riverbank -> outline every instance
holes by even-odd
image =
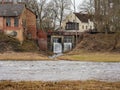
[[[49,60],[49,58],[47,56],[40,53],[35,52],[31,53],[33,52],[7,52],[3,53],[0,53],[0,60],[15,60],[15,61],[19,60],[17,61],[22,60],[26,60],[30,61],[37,60]]]
[[[68,53],[63,56],[62,56],[57,59],[68,60],[82,61],[103,62],[120,62],[120,40],[119,42],[120,37],[117,37],[117,40],[116,37],[117,34],[116,33],[106,34],[102,33],[98,33],[94,34],[85,33],[84,32],[83,37],[82,39],[72,51]]]
[[[90,52],[82,50],[80,51],[73,51],[62,56],[58,57],[58,59],[63,60],[68,60],[77,61],[81,61],[96,62],[120,62],[120,53],[108,52]]]
[[[96,62],[120,62],[120,53],[103,52],[89,52],[82,50],[80,51],[73,51],[66,54],[64,54],[61,56],[51,58],[46,55],[42,54],[44,53],[36,52],[10,52],[0,53],[0,58],[1,62],[3,60],[8,60],[23,61],[32,61],[36,60],[34,61],[46,60],[50,60],[54,59],[57,60],[61,60],[76,61],[81,61]]]
[[[92,81],[70,81],[54,82],[43,82],[39,81],[31,82],[24,82],[26,81],[19,82],[5,81],[1,81],[0,84],[0,90],[120,90],[120,82],[108,82]]]

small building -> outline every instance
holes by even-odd
[[[84,32],[91,29],[95,29],[94,28],[93,16],[91,15],[80,13],[72,13],[68,15],[62,23],[62,29],[67,30],[78,30],[80,32]]]
[[[25,39],[23,38],[37,39],[36,32],[37,34],[36,25],[36,15],[29,9],[25,7],[25,4],[12,4],[8,3],[10,4],[0,4],[0,30],[1,30],[7,34],[16,38],[21,42]]]
[[[47,35],[48,37],[48,49],[54,53],[59,53],[71,51],[82,38],[82,32],[79,32],[75,30],[71,30],[67,31],[63,30],[58,30],[60,31],[49,31]]]

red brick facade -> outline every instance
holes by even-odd
[[[47,33],[41,30],[38,30],[38,36],[37,34],[38,38],[38,43],[40,51],[41,50],[45,50],[45,52],[48,48],[47,47],[48,42],[47,44]]]
[[[18,24],[20,25],[16,26],[18,27],[14,26],[15,21],[14,23],[14,18],[15,20],[16,16],[10,16],[4,17],[6,16],[0,16],[0,30],[4,30],[2,31],[9,33],[13,31],[16,31],[17,33],[16,39],[17,38],[21,41],[25,40],[24,39],[24,35],[26,35],[27,38],[28,34],[31,36],[31,39],[37,39],[37,37],[36,32],[37,34],[36,25],[36,15],[31,11],[25,7],[22,11],[22,13],[18,16],[17,17],[19,21],[18,20],[19,23]],[[10,19],[11,25],[9,26],[6,25],[6,18],[9,17]]]
[[[0,30],[3,30],[3,26],[4,20],[3,22],[3,17],[0,17]]]
[[[27,26],[28,32],[30,32],[32,36],[33,39],[36,39],[37,38],[36,34],[37,30],[36,29],[36,15],[28,9],[26,9],[26,20],[27,24],[26,22]]]

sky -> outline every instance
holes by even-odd
[[[75,0],[76,8],[77,13],[78,12],[78,8],[77,10],[79,4],[83,4],[81,3],[85,0]],[[71,1],[73,2],[74,0]]]
[[[75,0],[76,8],[77,13],[79,10],[77,9],[79,4],[83,4],[81,3],[85,0]],[[74,7],[72,7],[72,8],[74,12]],[[70,0],[73,2],[74,2],[74,0]],[[49,3],[49,0],[48,1]]]

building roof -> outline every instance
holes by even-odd
[[[88,20],[92,20],[90,21],[94,20],[92,19],[92,15],[85,14],[79,13],[74,13],[78,18],[79,20],[83,22],[88,23]]]
[[[25,5],[21,4],[0,4],[0,16],[17,16],[21,15],[21,14],[25,7]]]

